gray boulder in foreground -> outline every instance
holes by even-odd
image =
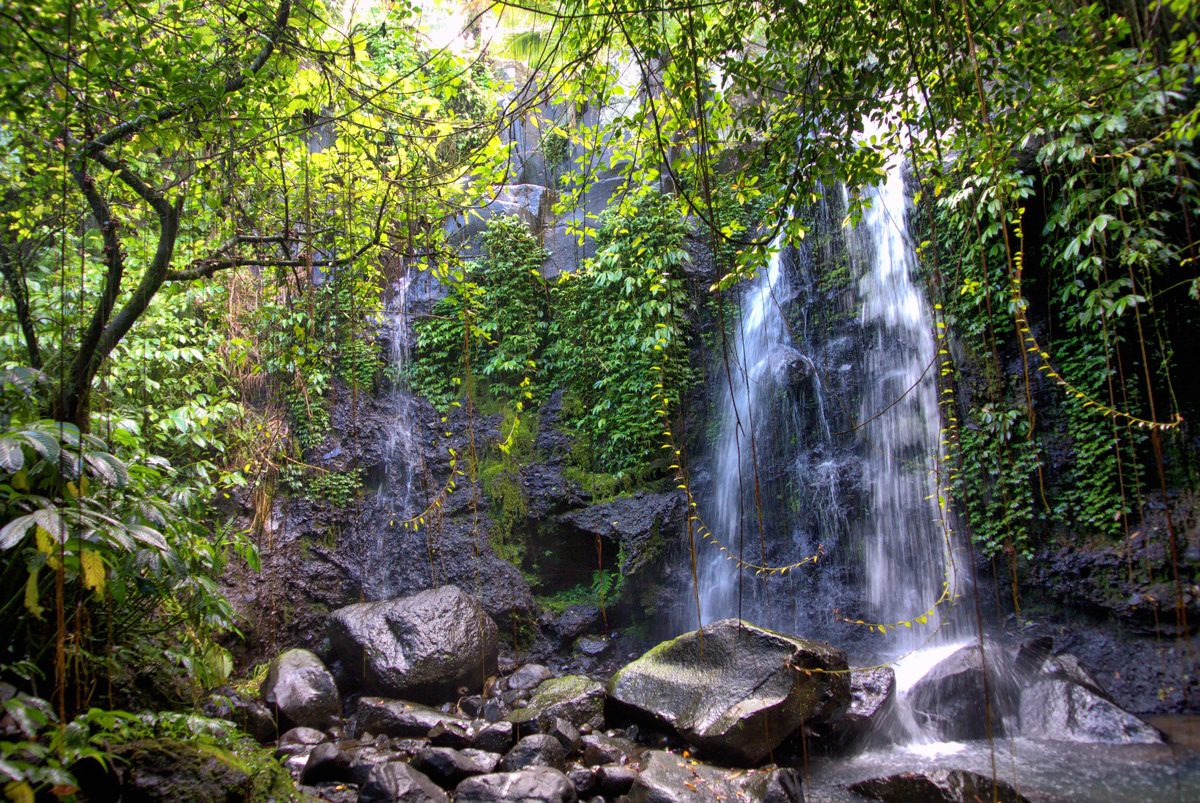
[[[496,673],[498,652],[497,627],[475,598],[454,586],[443,586],[398,599],[355,604],[337,610],[330,617],[329,632],[334,650],[343,656],[365,690],[376,694],[425,702],[440,702],[456,697],[461,687],[479,691],[487,677]]]
[[[802,725],[834,720],[842,716],[851,702],[846,653],[828,645],[774,632],[734,619],[726,619],[661,644],[617,672],[610,681],[607,694],[615,701],[669,726],[697,750],[728,762],[758,764]]]
[[[322,661],[313,652],[303,649],[290,649],[280,654],[272,661],[260,691],[266,705],[278,713],[281,724],[323,730],[336,722],[341,713],[341,699],[334,679]]]

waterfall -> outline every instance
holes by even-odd
[[[718,379],[721,429],[714,467],[714,494],[708,519],[717,538],[722,539],[728,553],[710,547],[700,575],[700,602],[702,623],[739,614],[737,567],[729,554],[760,554],[758,523],[754,487],[757,480],[755,466],[761,434],[756,428],[775,413],[767,407],[767,402],[781,393],[788,373],[783,369],[785,356],[794,352],[781,307],[790,297],[791,287],[784,265],[784,251],[777,241],[768,268],[759,272],[743,296],[739,319],[725,344],[724,375]]]
[[[957,588],[949,532],[941,525],[936,477],[940,430],[934,324],[928,303],[914,281],[915,257],[906,226],[907,203],[900,161],[893,159],[882,182],[869,190],[871,205],[848,240],[848,252],[860,278],[861,319],[868,334],[862,360],[863,377],[858,436],[863,449],[869,510],[860,523],[859,537],[864,545],[864,568],[868,612],[879,623],[912,622],[895,629],[892,641],[896,652],[907,652],[947,636],[939,630],[949,604],[935,605],[946,588]]]
[[[818,243],[807,241],[792,249],[777,243],[770,261],[744,289],[711,382],[716,429],[707,449],[711,487],[700,488],[700,512],[726,550],[705,543],[699,557],[700,617],[704,623],[736,614],[770,627],[847,644],[863,638],[863,628],[840,623],[835,610],[890,627],[885,639],[874,637],[863,647],[880,657],[895,658],[923,646],[944,643],[955,628],[943,619],[953,606],[941,598],[945,587],[956,592],[953,550],[937,504],[936,462],[940,435],[934,326],[929,306],[917,284],[915,258],[907,230],[905,186],[899,161],[892,161],[881,184],[868,190],[870,205],[860,223],[846,232],[834,223],[846,202],[844,193],[834,193],[812,212]],[[820,550],[825,553],[816,566],[803,566],[781,577],[740,570],[730,553],[752,564],[786,566]]]

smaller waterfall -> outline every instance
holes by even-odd
[[[714,497],[708,509],[709,525],[730,552],[753,556],[750,561],[758,564],[761,554],[755,486],[762,490],[756,467],[762,425],[777,412],[767,409],[769,401],[786,393],[787,359],[801,357],[792,346],[782,309],[792,292],[784,262],[784,251],[778,242],[766,270],[761,269],[742,297],[739,321],[734,324],[727,341],[723,375],[718,378],[721,428],[714,465]],[[709,545],[700,573],[701,619],[703,623],[739,614],[737,566],[726,554]]]

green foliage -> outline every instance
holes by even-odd
[[[523,417],[513,408],[505,412],[502,423],[505,439],[478,466],[478,476],[483,490],[489,501],[493,523],[490,538],[492,549],[498,556],[518,567],[522,565],[526,550],[525,534],[522,530],[528,515],[528,502],[520,480],[520,469],[533,460],[537,426],[527,417]]]
[[[9,592],[1,608],[5,632],[26,634],[5,644],[4,662],[28,661],[44,676],[53,676],[56,639],[60,639],[73,672],[67,681],[84,689],[114,670],[124,647],[147,639],[157,644],[156,653],[182,666],[194,683],[220,683],[231,669],[229,656],[213,639],[234,629],[232,610],[215,583],[231,554],[257,565],[255,546],[239,534],[208,529],[200,516],[209,500],[196,497],[197,487],[183,480],[164,458],[128,449],[119,454],[95,435],[82,434],[71,424],[47,421],[13,422],[0,433],[0,536],[4,583]],[[70,634],[56,629],[52,612],[68,598],[72,609],[63,612]],[[64,596],[54,593],[60,579],[66,590]]]
[[[22,738],[17,741],[0,741],[0,764],[9,780],[4,790],[12,800],[31,799],[33,795],[54,794],[59,797],[79,788],[72,772],[83,759],[97,761],[104,769],[123,761],[137,762],[138,751],[147,747],[165,749],[178,757],[191,751],[207,760],[216,760],[242,771],[252,779],[247,799],[257,802],[301,800],[289,775],[265,748],[224,720],[183,713],[133,714],[118,710],[88,709],[60,727],[48,701],[20,694],[4,702],[4,711],[17,724]]]
[[[690,333],[688,314],[690,306],[683,270],[688,257],[683,245],[685,224],[672,198],[647,191],[627,211],[613,210],[603,216],[597,240],[597,254],[577,274],[565,274],[555,289],[550,344],[546,354],[547,371],[566,392],[574,404],[563,406],[567,425],[587,445],[592,463],[581,468],[624,476],[647,477],[658,471],[658,451],[662,438],[659,405],[655,397],[659,383],[677,401],[693,379],[687,358]]]
[[[510,216],[491,219],[482,236],[483,258],[452,278],[448,296],[435,306],[431,317],[416,321],[417,347],[411,370],[412,388],[443,408],[457,396],[465,370],[463,344],[469,340],[471,375],[486,378],[489,396],[500,402],[531,399],[537,376],[537,357],[545,342],[548,292],[540,271],[546,253],[520,219]]]
[[[1030,558],[1033,542],[1033,530],[1037,514],[1034,487],[1040,460],[1037,444],[1028,438],[1028,420],[1020,409],[995,410],[986,406],[975,414],[960,434],[963,470],[958,474],[955,490],[973,537],[988,557],[1001,551]]]

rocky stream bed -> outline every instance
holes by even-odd
[[[229,719],[273,750],[304,794],[315,800],[375,803],[402,801],[769,801],[773,803],[825,800],[939,801],[1184,800],[1200,791],[1200,756],[1118,706],[1071,654],[1056,654],[1051,639],[942,647],[936,664],[913,684],[888,667],[851,667],[839,648],[728,619],[659,644],[611,673],[566,674],[539,663],[527,663],[500,642],[497,626],[476,598],[451,585],[404,597],[343,607],[329,615],[326,660],[306,648],[286,649],[272,660],[258,697],[221,689],[207,704],[209,714]],[[128,771],[120,782],[126,800],[243,800],[248,783],[162,755],[153,772]],[[585,638],[603,625],[571,612],[563,616]],[[897,722],[916,722],[932,739],[913,739]]]

